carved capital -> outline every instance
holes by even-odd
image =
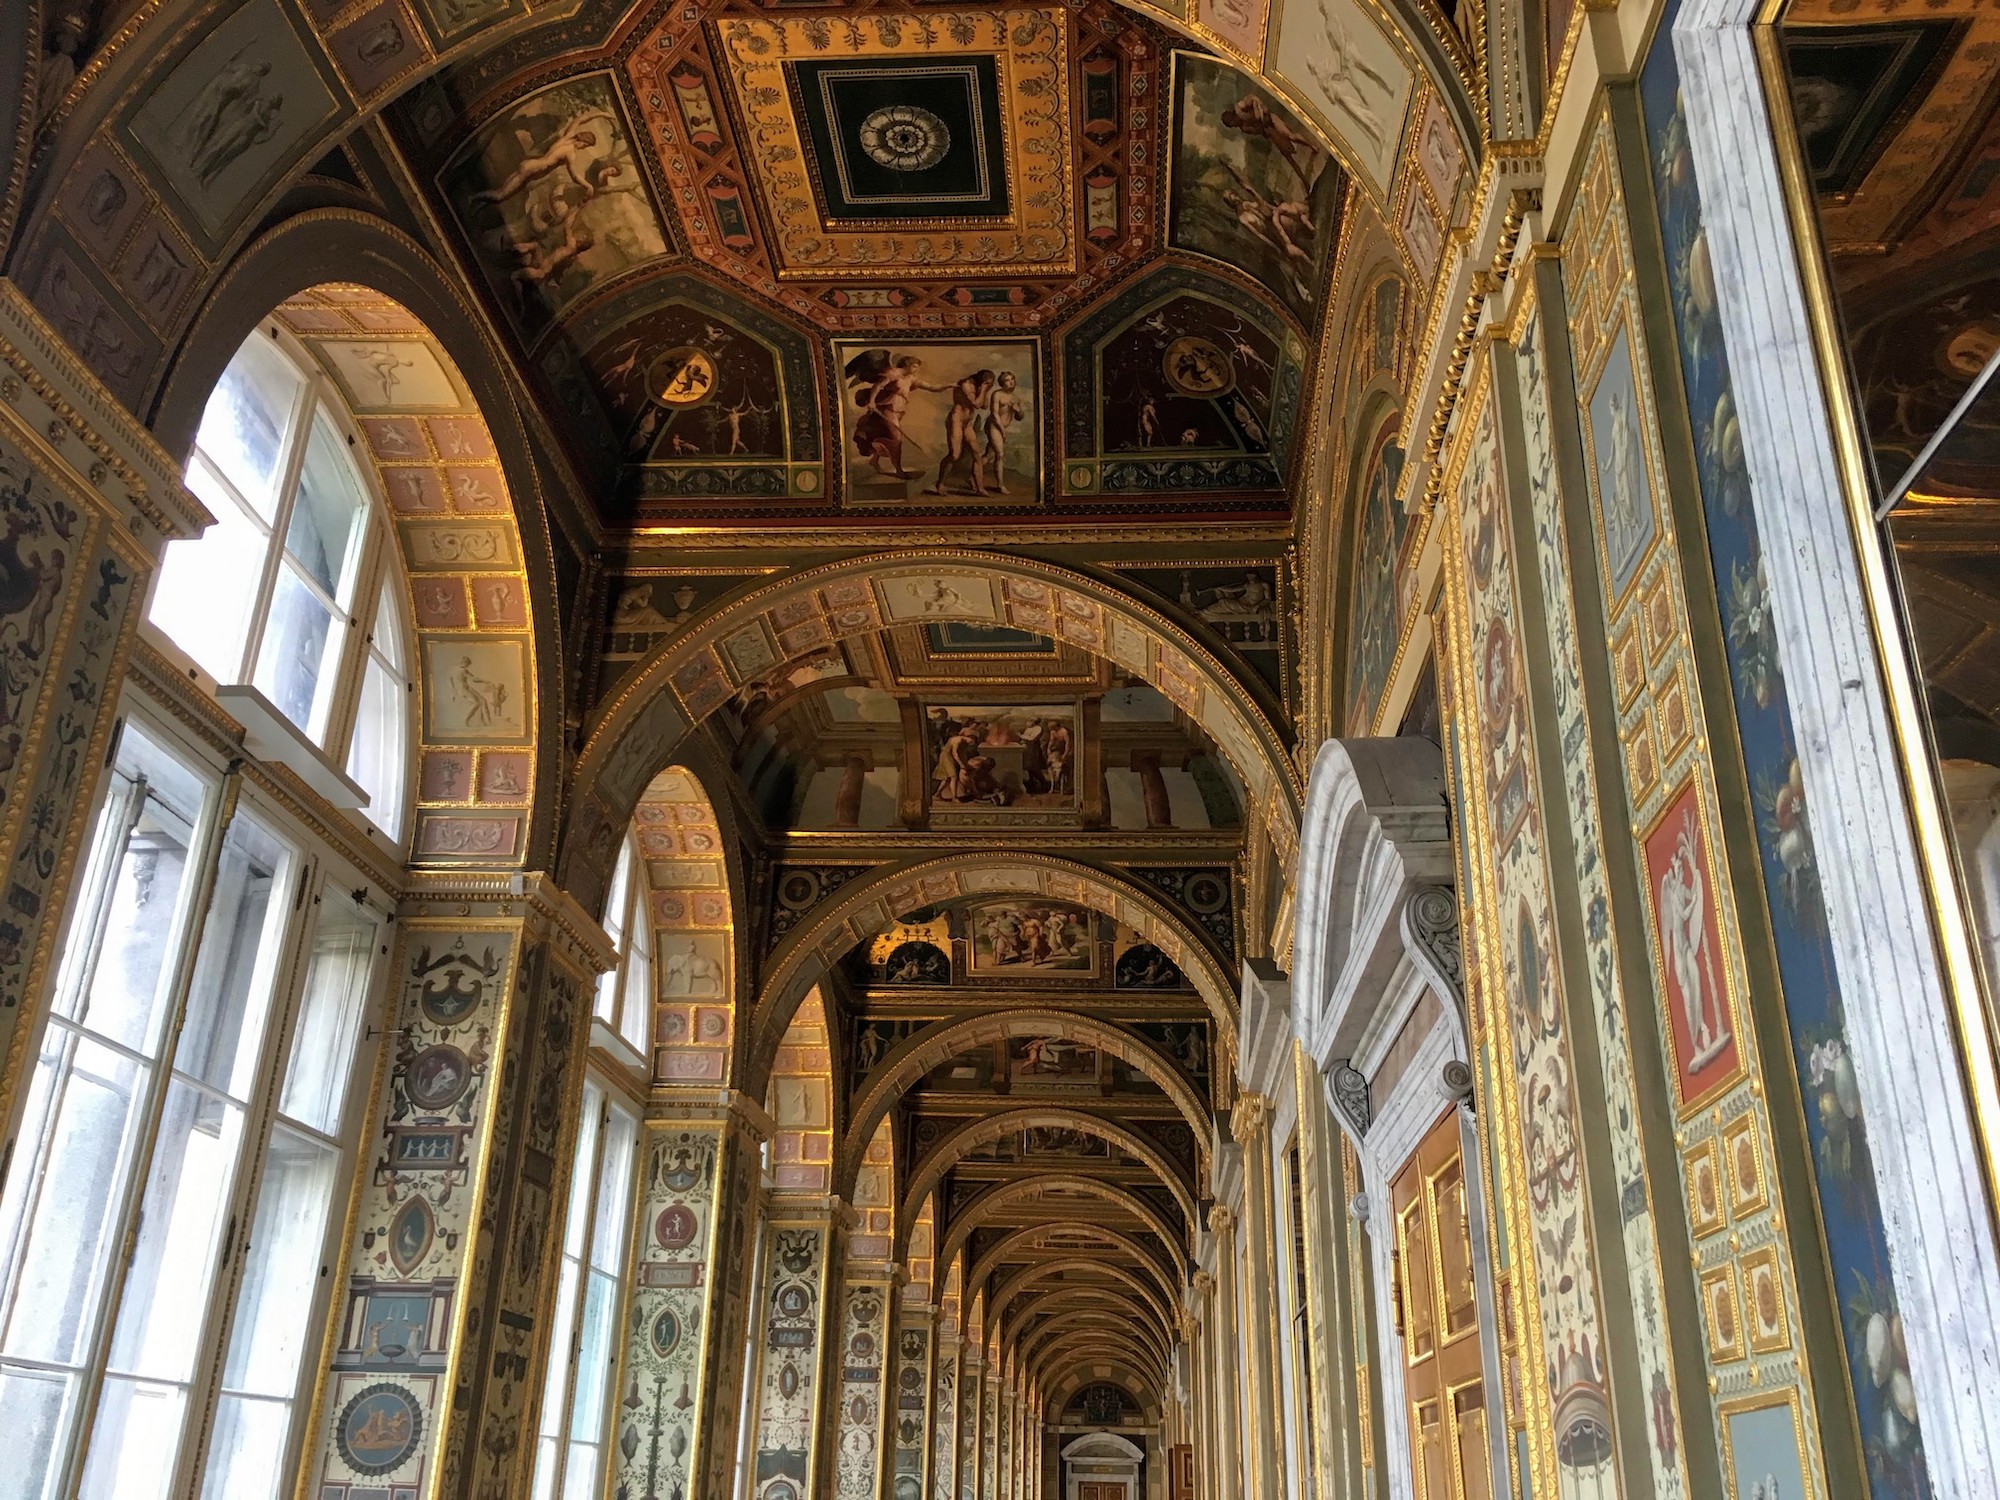
[[[1205,1297],[1213,1290],[1215,1284],[1214,1277],[1208,1272],[1204,1270],[1197,1270],[1192,1277],[1192,1284],[1196,1292]]]
[[[1346,1058],[1337,1058],[1330,1063],[1326,1071],[1327,1086],[1334,1106],[1352,1129],[1357,1139],[1364,1138],[1372,1122],[1372,1100],[1368,1079]]]
[[[1247,1144],[1260,1132],[1268,1129],[1271,1115],[1271,1102],[1268,1096],[1254,1092],[1244,1092],[1237,1095],[1231,1113],[1231,1131],[1238,1144]]]
[[[1218,1235],[1226,1235],[1232,1232],[1236,1221],[1235,1212],[1225,1204],[1216,1204],[1209,1209],[1208,1224],[1211,1232]]]

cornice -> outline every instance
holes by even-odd
[[[32,430],[45,437],[47,450],[84,485],[124,517],[132,533],[153,551],[166,540],[196,536],[214,520],[182,484],[180,467],[133,415],[103,386],[33,306],[16,282],[0,277],[0,358],[7,370],[0,378],[0,396]],[[70,447],[74,439],[88,456],[79,458]]]

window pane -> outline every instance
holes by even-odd
[[[316,741],[322,732],[330,693],[322,690],[323,678],[329,687],[340,638],[332,629],[334,618],[329,608],[290,567],[281,567],[253,682],[287,718]]]
[[[642,1056],[648,1052],[652,1018],[651,1013],[654,992],[654,975],[651,938],[651,918],[643,894],[634,911],[629,955],[624,966],[619,1021],[619,1031]]]
[[[225,1394],[218,1402],[202,1491],[203,1500],[232,1500],[252,1496],[276,1496],[282,1493],[284,1451],[289,1425],[289,1406]]]
[[[242,1100],[253,1086],[269,1011],[292,885],[293,853],[253,815],[239,810],[224,839],[174,1061],[175,1070]]]
[[[621,845],[614,867],[606,900],[603,926],[613,948],[623,955],[630,887],[633,874],[634,841],[628,836]],[[616,1023],[621,964],[615,966],[599,977],[594,1013],[609,1024]]]
[[[329,881],[322,889],[300,1007],[279,1104],[280,1112],[297,1122],[330,1135],[338,1135],[350,1075],[365,1014],[378,939],[378,923],[370,912]]]
[[[263,573],[270,540],[198,459],[187,468],[189,486],[217,519],[199,538],[168,543],[149,610],[149,618],[219,682],[232,683],[240,681],[251,613]]]
[[[348,756],[347,773],[369,796],[366,816],[391,839],[400,839],[406,790],[409,725],[409,692],[370,654],[366,664]]]
[[[60,1026],[48,1028],[38,1068],[52,1080],[54,1123],[42,1161],[18,1165],[7,1185],[7,1220],[25,1224],[19,1241],[8,1246],[5,1354],[58,1363],[73,1363],[81,1357],[86,1310],[93,1300],[111,1250],[113,1210],[132,1133],[143,1070],[131,1060]],[[41,1134],[39,1128],[20,1137],[24,1146]]]
[[[227,1205],[242,1142],[243,1112],[238,1106],[179,1080],[170,1085],[145,1194],[139,1233],[126,1277],[111,1354],[112,1369],[158,1380],[183,1381],[191,1372],[225,1225]],[[93,1434],[92,1447],[117,1446],[125,1436],[100,1413]]]
[[[592,1267],[615,1277],[622,1264],[626,1250],[626,1227],[631,1197],[637,1122],[631,1114],[615,1105],[611,1109],[603,1146],[590,1258]]]
[[[397,676],[407,683],[409,672],[402,621],[397,605],[400,595],[396,592],[402,585],[402,576],[392,557],[387,571],[379,587],[371,644]]]
[[[302,382],[296,367],[267,335],[254,332],[239,349],[209,399],[196,440],[198,448],[208,454],[267,519],[273,515],[272,492],[285,430]]]
[[[13,1369],[0,1364],[0,1411],[7,1412],[7,1440],[0,1444],[0,1494],[27,1499],[42,1496],[63,1421],[63,1403],[71,1382],[64,1377],[46,1372]]]
[[[240,1286],[222,1380],[228,1391],[290,1400],[294,1394],[310,1330],[309,1319],[339,1173],[339,1153],[333,1148],[281,1126],[275,1130],[262,1168],[243,1281]],[[426,1325],[427,1314],[412,1319],[419,1331]],[[218,1459],[212,1451],[209,1466],[213,1473]],[[428,1298],[416,1299],[426,1310]]]
[[[301,473],[299,492],[287,527],[286,548],[293,559],[332,599],[346,604],[359,549],[359,539],[367,504],[345,440],[339,433],[324,406],[316,411]]]
[[[595,1448],[573,1445],[569,1453],[568,1470],[563,1492],[564,1500],[596,1500],[597,1452]]]
[[[79,1493],[80,1500],[146,1500],[169,1493],[187,1397],[181,1386],[112,1377],[105,1379],[95,1415],[91,1448]]]
[[[211,789],[135,728],[128,728],[115,771],[114,794],[107,800],[92,861],[77,889],[84,895],[72,921],[59,978],[55,1012],[116,1043],[150,1055],[159,1048],[171,980],[167,961],[174,932],[186,918],[181,908],[194,825],[206,792]]]

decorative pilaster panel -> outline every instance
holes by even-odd
[[[1537,1375],[1521,1381],[1535,1490],[1577,1500],[1625,1493],[1617,1461],[1595,1240],[1582,1154],[1567,996],[1569,983],[1556,942],[1538,765],[1532,744],[1514,560],[1508,532],[1490,360],[1480,355],[1467,380],[1445,482],[1446,610],[1460,688],[1451,693],[1467,762],[1463,778],[1466,929],[1480,971],[1470,988],[1484,1151],[1497,1170],[1517,1274],[1512,1280]],[[1651,1488],[1650,1478],[1634,1476],[1634,1488]]]
[[[1654,1043],[1661,1050],[1676,1133],[1706,1361],[1716,1398],[1717,1441],[1725,1456],[1753,1429],[1782,1433],[1761,1458],[1781,1490],[1810,1497],[1830,1493],[1811,1372],[1801,1355],[1799,1281],[1773,1175],[1776,1144],[1767,1093],[1767,1061],[1753,1016],[1739,893],[1745,889],[1724,834],[1716,767],[1703,726],[1703,669],[1691,633],[1690,594],[1667,476],[1642,307],[1630,268],[1634,255],[1611,114],[1604,111],[1586,148],[1583,190],[1560,236],[1576,420],[1582,432],[1592,543],[1602,580],[1598,628],[1609,642],[1626,794],[1659,1013]],[[1872,1182],[1822,1158],[1821,1212],[1846,1218],[1849,1204],[1871,1195]],[[1867,1305],[1889,1294],[1885,1248],[1845,1270],[1838,1296]],[[1745,567],[1734,580],[1738,635],[1763,629],[1762,578]],[[1766,818],[1795,821],[1800,847],[1807,848],[1801,803],[1782,786],[1750,789]],[[1921,1473],[1920,1439],[1891,1428]],[[1734,422],[1725,410],[1700,419]]]
[[[668,1106],[645,1124],[614,1444],[610,1460],[614,1492],[638,1496],[699,1492],[726,1477],[735,1457],[744,1334],[742,1312],[747,1211],[754,1196],[758,1146],[766,1125],[744,1100]]]
[[[935,1382],[931,1500],[955,1500],[957,1493],[957,1462],[959,1447],[957,1390],[960,1370],[959,1337],[949,1329],[941,1328],[938,1336]]]
[[[9,1128],[76,856],[94,800],[136,622],[155,565],[168,539],[195,535],[210,519],[181,487],[178,468],[56,337],[10,281],[0,280],[0,557],[9,585],[0,594],[0,911],[0,1124]]]
[[[932,1371],[935,1312],[928,1304],[905,1302],[899,1308],[896,1360],[895,1408],[893,1422],[894,1451],[892,1475],[889,1490],[890,1500],[924,1500],[928,1492],[928,1463],[930,1452],[930,1416],[933,1385]]]
[[[969,1344],[962,1362],[959,1405],[960,1414],[958,1448],[956,1500],[977,1500],[983,1423],[984,1364],[979,1347],[975,1344]]]
[[[1000,1375],[990,1359],[984,1379],[980,1441],[980,1452],[977,1494],[980,1500],[1002,1500],[998,1484],[1000,1389]]]
[[[884,1391],[885,1364],[891,1356],[889,1322],[895,1289],[894,1268],[879,1264],[866,1272],[851,1264],[842,1300],[834,1496],[839,1500],[879,1500],[882,1455],[887,1441],[887,1406]]]
[[[1672,1183],[1671,1158],[1648,1163],[1641,1127],[1646,1101],[1635,1083],[1621,938],[1633,941],[1641,916],[1614,899],[1598,790],[1599,746],[1594,736],[1579,644],[1561,475],[1564,471],[1548,397],[1548,358],[1538,276],[1554,277],[1539,258],[1519,291],[1510,335],[1492,351],[1507,379],[1496,379],[1496,394],[1515,412],[1519,449],[1509,447],[1517,547],[1535,552],[1536,574],[1524,639],[1535,642],[1525,689],[1553,730],[1539,745],[1548,779],[1563,790],[1562,822],[1551,819],[1551,839],[1569,844],[1569,855],[1557,855],[1559,902],[1555,926],[1589,985],[1595,1045],[1588,1064],[1599,1076],[1605,1101],[1600,1138],[1617,1193],[1625,1309],[1632,1332],[1617,1357],[1632,1362],[1623,1378],[1636,1378],[1650,1415],[1640,1427],[1649,1445],[1656,1497],[1667,1500],[1689,1493],[1675,1376],[1672,1308],[1692,1316],[1691,1297],[1668,1302],[1652,1205],[1655,1188]],[[1707,1485],[1715,1483],[1712,1450],[1701,1466]],[[1616,764],[1607,768],[1617,796]]]
[[[547,1343],[542,1313],[559,1249],[557,1186],[574,1130],[591,981],[608,960],[602,936],[566,896],[538,880],[510,882],[503,895],[456,880],[427,882],[404,904],[393,963],[400,991],[392,1012],[395,1049],[378,1092],[379,1151],[358,1182],[339,1313],[331,1329],[307,1463],[317,1500],[361,1500],[390,1492],[422,1498],[526,1491],[531,1405]],[[422,1309],[424,1337],[386,1340],[382,1328],[410,1321]]]
[[[751,1500],[808,1500],[815,1495],[821,1454],[820,1390],[826,1329],[827,1290],[833,1271],[833,1209],[829,1206],[795,1207],[778,1200],[771,1207],[767,1232],[767,1274],[761,1312],[763,1323],[756,1394],[756,1428]]]
[[[997,1432],[995,1494],[998,1500],[1013,1500],[1015,1421],[1016,1398],[1010,1382],[1003,1380],[1000,1386],[997,1401]]]

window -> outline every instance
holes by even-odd
[[[638,1118],[594,1077],[586,1081],[566,1223],[563,1254],[542,1403],[533,1493],[535,1500],[594,1500],[601,1492],[605,1445],[615,1397],[611,1377],[619,1356],[615,1343],[622,1325],[620,1283],[630,1236]]]
[[[653,995],[653,927],[649,897],[649,884],[635,834],[629,831],[614,866],[603,925],[618,954],[614,967],[599,977],[594,1013],[645,1058],[649,1046]]]
[[[165,733],[128,721],[85,859],[0,1213],[0,1403],[12,1420],[0,1457],[0,1494],[138,1500],[156,1496],[277,1494],[297,1457],[299,1414],[325,1309],[325,1277],[353,1164],[353,1129],[371,1073],[363,1026],[382,945],[382,916],[349,894],[363,883],[318,853],[232,774],[176,747]]]
[[[169,543],[149,609],[150,619],[220,684],[251,686],[367,795],[367,817],[393,841],[400,841],[407,795],[410,683],[399,566],[355,426],[333,384],[282,331],[269,324],[246,339],[210,396],[186,469],[187,484],[217,519],[200,538]]]

